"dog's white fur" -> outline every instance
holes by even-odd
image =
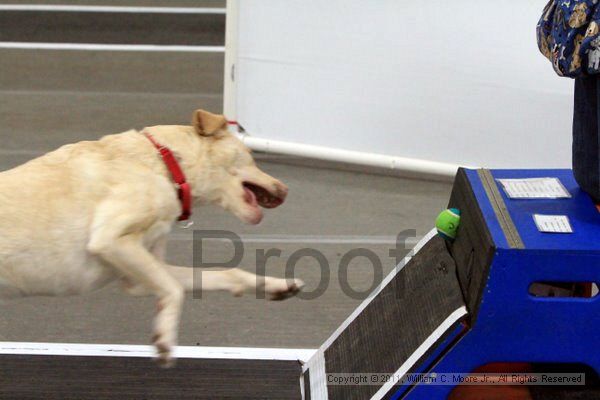
[[[193,289],[193,269],[165,264],[166,236],[182,211],[171,177],[156,149],[142,133],[132,130],[119,134],[106,136],[97,141],[87,141],[65,146],[13,169],[0,173],[0,299],[37,295],[74,295],[94,290],[120,278],[126,291],[134,295],[155,295],[158,300],[153,339],[161,364],[172,364],[171,351],[177,340],[178,325],[184,292]],[[262,218],[262,212],[243,187],[244,181],[260,186],[276,199],[283,200],[288,192],[285,185],[257,168],[248,150],[235,136],[228,132],[225,117],[198,110],[194,114],[192,126],[153,126],[144,130],[175,153],[192,189],[192,194],[196,203],[215,203],[228,210],[247,223],[257,224]],[[247,290],[262,289],[274,298],[283,298],[297,292],[303,284],[298,280],[289,281],[270,277],[261,278],[239,269],[202,271],[202,290],[228,290],[237,295]]]

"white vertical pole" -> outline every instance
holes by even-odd
[[[226,13],[225,55],[224,72],[224,95],[223,114],[230,120],[237,120],[237,86],[236,77],[238,38],[238,34],[239,0],[227,0]]]

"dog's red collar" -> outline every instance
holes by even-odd
[[[186,177],[172,152],[169,148],[158,143],[150,133],[144,131],[144,134],[156,148],[160,154],[165,164],[171,175],[172,179],[177,186],[178,190],[178,195],[182,208],[182,212],[178,220],[183,221],[188,220],[192,213],[191,211],[192,203],[191,187],[186,181]]]

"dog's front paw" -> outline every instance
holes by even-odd
[[[304,282],[299,279],[288,280],[275,278],[265,278],[265,284],[264,289],[270,300],[278,301],[287,299],[296,295],[304,286]]]
[[[155,347],[157,352],[155,360],[160,367],[165,368],[172,368],[175,364],[175,359],[172,355],[174,344],[165,339],[165,335],[155,334],[152,339],[152,342]]]

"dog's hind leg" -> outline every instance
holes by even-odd
[[[199,290],[205,290],[210,291],[221,290],[228,291],[237,296],[241,296],[244,292],[251,291],[263,292],[270,300],[282,300],[297,294],[304,285],[302,281],[298,279],[283,279],[272,277],[258,276],[252,273],[236,268],[226,269],[196,269],[194,272],[194,268],[167,265],[168,272],[180,282],[186,291]]]
[[[297,294],[304,285],[302,281],[298,279],[289,280],[271,277],[262,277],[237,268],[225,269],[195,269],[188,267],[166,265],[167,270],[182,286],[185,291],[203,290],[210,291],[222,290],[231,292],[234,296],[241,296],[244,292],[255,291],[264,293],[270,300],[282,300]],[[125,276],[122,280],[123,288],[128,294],[135,296],[145,296],[153,293],[142,284],[133,282]],[[167,240],[165,236],[157,241],[151,249],[152,254],[161,261],[165,258]]]
[[[227,269],[198,270],[188,267],[166,265],[167,271],[181,284],[186,292],[197,290],[208,291],[222,290],[231,292],[235,296],[241,296],[245,292],[254,290],[258,293],[264,293],[270,300],[282,300],[297,294],[304,284],[300,279],[289,280],[271,277],[262,277],[237,268]],[[122,277],[122,289],[131,296],[148,296],[154,293],[141,283],[132,282],[128,277]]]

